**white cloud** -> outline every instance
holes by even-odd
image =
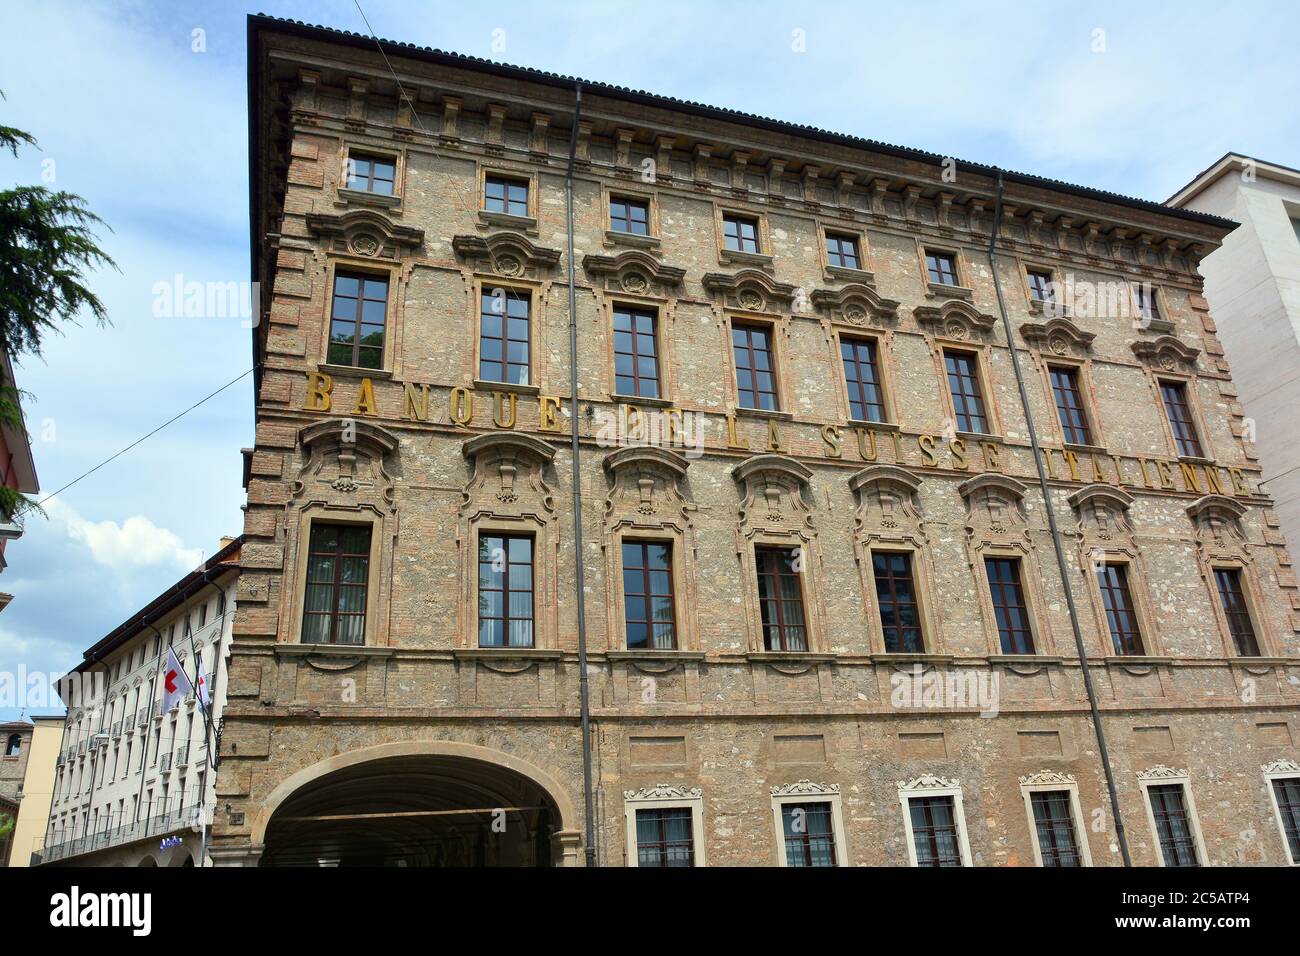
[[[45,505],[51,520],[62,522],[71,538],[86,546],[97,563],[116,570],[133,566],[172,565],[179,569],[192,569],[202,561],[202,550],[185,548],[179,536],[142,515],[129,516],[120,524],[112,520],[90,521],[80,516],[70,507],[56,500]]]

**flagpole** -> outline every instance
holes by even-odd
[[[195,680],[191,684],[199,707],[204,719],[204,739],[205,761],[212,770],[210,738],[211,722],[208,708],[204,705],[203,696],[200,691],[201,659],[196,648],[190,624],[190,616],[186,614],[186,634],[190,642],[196,670]],[[198,866],[202,867],[206,865],[206,799],[207,779],[206,773],[199,794],[200,836],[200,852]],[[207,580],[206,569],[204,573],[205,584]]]

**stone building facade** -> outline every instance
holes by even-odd
[[[988,253],[999,191],[995,169],[600,85],[584,85],[576,134],[574,80],[388,43],[318,28],[258,17],[250,20],[252,251],[264,312],[253,337],[258,367],[256,446],[245,453],[248,498],[212,856],[221,864],[581,864],[585,829],[571,428],[578,429],[595,862],[604,865],[1018,865],[1121,862],[1107,788]],[[1196,267],[1234,225],[1228,221],[1017,174],[1005,174],[995,265],[1037,432],[1132,857],[1140,865],[1294,863],[1300,750],[1300,599],[1294,569],[1241,429],[1241,412]],[[566,185],[572,136],[578,404],[571,403]]]

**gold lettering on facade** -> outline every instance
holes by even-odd
[[[516,426],[517,414],[517,395],[513,393],[507,393],[496,391],[493,395],[493,422],[499,428],[512,429]]]
[[[330,412],[332,401],[331,395],[333,386],[332,377],[328,374],[317,372],[307,372],[307,390],[304,408],[309,411]]]
[[[821,431],[823,439],[827,447],[827,454],[833,458],[841,458],[842,454],[840,430],[837,426],[827,424],[822,427]]]
[[[451,390],[449,398],[449,418],[455,425],[466,426],[471,422],[473,417],[473,391],[465,387],[456,387]]]
[[[353,415],[376,415],[376,408],[373,381],[368,377],[362,377],[353,410]]]
[[[983,453],[986,470],[990,471],[1001,472],[1001,467],[1000,450],[997,444],[990,442],[980,442],[981,448]]]
[[[1073,451],[1065,450],[1061,452],[1064,461],[1068,468],[1070,475],[1070,479],[1074,481],[1080,481],[1080,477],[1078,467],[1078,460],[1077,456]]]
[[[728,446],[731,448],[746,448],[738,441],[736,417],[734,413],[725,415],[728,438]]]
[[[858,449],[860,457],[866,461],[876,461],[878,456],[877,436],[875,429],[869,429],[855,428]],[[864,440],[869,435],[869,452]]]
[[[1138,463],[1141,471],[1142,481],[1144,486],[1150,488],[1155,487],[1151,480],[1148,472],[1146,460],[1142,458],[1137,458],[1135,459]]]
[[[1109,479],[1107,478],[1102,465],[1102,461],[1099,455],[1094,452],[1091,456],[1091,462],[1094,474],[1094,481],[1101,483],[1110,483]]]
[[[781,445],[780,436],[774,421],[769,420],[767,429],[768,431],[768,450],[774,452],[778,452],[783,450]]]
[[[1250,490],[1243,472],[1239,469],[1233,467],[1228,469],[1233,488],[1234,494],[1240,496],[1247,496],[1251,494]]]
[[[953,468],[960,470],[969,470],[969,464],[964,443],[962,439],[954,438],[949,443],[950,451],[952,456]]]
[[[927,467],[932,467],[937,465],[937,457],[935,453],[936,441],[935,437],[927,434],[923,434],[917,437],[918,447],[922,455],[922,464]]]
[[[1217,467],[1208,465],[1204,469],[1207,487],[1210,492],[1222,495],[1224,492]]]
[[[542,395],[539,399],[539,426],[542,430],[558,432],[563,430],[557,421],[557,414],[562,407],[561,400],[555,397]]]
[[[1157,460],[1155,464],[1161,487],[1170,490],[1176,490],[1173,480],[1173,473],[1172,468],[1169,462],[1161,460]]]
[[[1179,462],[1179,467],[1185,488],[1189,492],[1200,493],[1200,485],[1195,466],[1185,462]]]
[[[1051,452],[1051,449],[1043,448],[1042,453],[1047,474],[1049,478],[1054,479],[1056,478],[1054,463]]]
[[[408,383],[404,385],[404,406],[403,417],[410,418],[420,421],[429,421],[429,405],[430,385],[415,386]]]

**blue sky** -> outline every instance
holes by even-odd
[[[361,0],[378,35],[795,121],[1160,201],[1229,149],[1294,167],[1300,162],[1300,76],[1292,40],[1300,31],[1300,7],[1293,3],[828,3],[466,3]],[[53,491],[250,367],[249,333],[237,320],[154,317],[152,287],[180,273],[187,280],[226,282],[248,279],[244,16],[257,11],[365,33],[354,0],[330,2],[15,2],[0,10],[0,123],[32,131],[43,149],[0,158],[0,186],[39,182],[53,159],[54,186],[81,194],[109,225],[102,242],[122,269],[92,277],[113,318],[112,328],[72,327],[18,367],[19,384],[34,394],[25,407],[43,490]],[[247,379],[57,498],[10,548],[0,587],[16,598],[0,617],[0,671],[62,673],[81,653],[242,527],[239,449],[253,442],[251,383]],[[205,52],[192,51],[194,30],[202,30]],[[18,710],[0,707],[0,721]]]

